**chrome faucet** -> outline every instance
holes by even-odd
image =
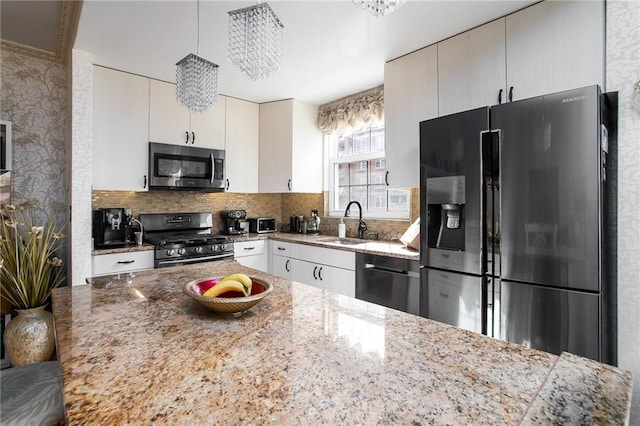
[[[361,204],[357,201],[350,201],[347,205],[345,212],[344,217],[349,217],[349,213],[351,205],[354,204],[358,207],[359,211],[359,219],[358,234],[358,238],[362,239],[364,238],[364,234],[367,230],[367,226],[365,222],[362,218],[362,209]]]

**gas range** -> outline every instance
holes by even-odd
[[[156,268],[203,262],[227,259],[232,259],[234,254],[232,240],[225,236],[212,233],[213,219],[211,213],[188,213],[172,214],[144,214],[139,216],[144,230],[144,241],[154,245],[155,249],[154,263]]]

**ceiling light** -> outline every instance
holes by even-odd
[[[282,35],[283,25],[268,4],[259,2],[256,5],[228,12],[229,16],[228,34],[229,40],[229,60],[241,71],[254,80],[267,78],[271,73],[281,67],[282,59]]]
[[[199,0],[197,6],[197,49],[196,54],[190,53],[176,64],[176,97],[181,104],[193,112],[200,113],[204,112],[218,100],[218,65],[199,57]]]
[[[361,8],[368,10],[370,13],[376,17],[382,17],[396,10],[404,4],[406,0],[352,0],[353,3]]]

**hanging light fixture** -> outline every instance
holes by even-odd
[[[196,54],[191,53],[176,63],[176,96],[178,101],[192,112],[201,113],[205,111],[213,105],[218,99],[218,65],[202,58],[198,56],[200,47],[199,38],[199,1],[197,1],[197,47]]]
[[[259,2],[256,5],[228,12],[229,18],[228,36],[229,40],[229,60],[241,71],[254,80],[267,78],[272,72],[277,70],[281,67],[282,59],[282,35],[283,25],[268,4]]]
[[[402,6],[405,2],[405,0],[352,0],[353,4],[354,4],[363,9],[367,10],[376,17],[382,17],[396,10]]]

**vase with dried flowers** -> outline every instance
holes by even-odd
[[[26,203],[18,206],[6,205],[2,208],[0,218],[0,296],[12,305],[18,313],[17,317],[9,322],[5,330],[4,343],[13,366],[17,366],[49,360],[55,347],[55,339],[52,314],[45,309],[53,290],[61,284],[65,277],[62,262],[56,255],[61,246],[63,236],[61,227],[50,219],[40,226],[37,222],[33,203]]]

